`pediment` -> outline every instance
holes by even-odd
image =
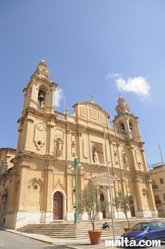
[[[108,178],[108,174],[109,173],[105,172],[104,173],[96,175],[96,176],[92,178],[92,182],[95,184],[100,185],[104,185],[108,186],[109,182]],[[110,185],[113,185],[113,183],[115,180],[115,178],[114,177],[110,175],[109,177],[110,181]]]
[[[107,112],[101,107],[94,102],[92,101],[88,101],[84,102],[79,102],[77,103],[73,106],[75,115],[78,119],[82,119],[88,121],[96,123],[103,125],[107,125],[108,119],[110,118],[110,114]]]

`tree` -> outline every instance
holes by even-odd
[[[100,200],[100,195],[102,192],[101,188],[100,188],[89,181],[87,185],[80,196],[79,211],[82,215],[86,211],[88,215],[93,228],[93,232],[95,229],[95,223],[96,217],[99,212],[104,210],[109,205],[108,201],[104,200],[105,201]]]
[[[131,202],[132,202],[134,198],[135,197],[131,194],[124,195],[122,192],[118,192],[116,197],[114,198],[113,199],[113,206],[114,206],[118,209],[123,212],[127,220],[128,226],[129,228],[130,226],[129,220],[127,215],[128,211],[130,211],[132,205]]]

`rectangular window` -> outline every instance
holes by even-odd
[[[154,180],[152,180],[152,187],[153,189],[157,189],[158,187],[158,186]]]
[[[160,183],[163,184],[164,183],[163,178],[160,178]]]
[[[165,201],[165,194],[163,194],[163,197]]]

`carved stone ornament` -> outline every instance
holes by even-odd
[[[46,66],[47,66],[43,58],[42,60],[39,64],[34,74],[40,77],[47,78],[49,77],[50,72],[51,71],[46,68]]]
[[[126,112],[130,112],[130,108],[128,104],[126,104],[124,98],[120,95],[118,100],[118,104],[116,108],[117,109],[115,109],[118,114]]]
[[[35,143],[37,150],[39,150],[43,147],[44,143],[41,142],[43,141],[37,140],[39,141],[35,141]]]
[[[37,149],[38,150],[40,150],[45,144],[45,133],[43,132],[44,126],[42,123],[39,123],[35,125],[34,130],[34,142]]]

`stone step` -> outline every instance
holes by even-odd
[[[88,238],[88,230],[92,230],[92,226],[90,222],[88,221],[83,221],[79,223],[75,224],[70,222],[63,221],[61,222],[54,222],[47,224],[29,224],[17,230],[21,232],[32,233],[33,233],[46,235],[53,238],[73,238],[77,239],[84,238]],[[112,225],[112,220],[108,219],[100,221],[96,221],[95,225],[95,229],[99,230],[103,227],[102,226],[105,221],[109,224],[110,228],[110,230],[102,230],[102,237],[108,237],[113,236]],[[114,222],[114,228],[115,234],[116,236],[120,236],[123,232],[123,228],[127,225],[127,221],[123,219],[115,219]],[[128,221],[130,221],[130,225],[132,226],[137,223],[143,221],[160,220],[165,222],[165,218],[150,218],[146,219],[142,218],[141,219],[133,218]]]

